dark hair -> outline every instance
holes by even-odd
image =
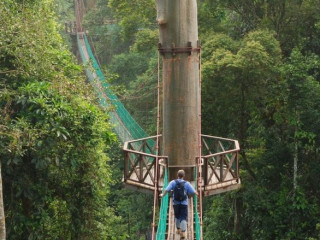
[[[179,170],[177,174],[178,176],[178,178],[183,178],[185,175],[185,171],[181,169],[182,170]]]

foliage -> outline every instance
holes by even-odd
[[[114,13],[108,5],[108,1],[102,0],[98,0],[96,5],[91,8],[85,16],[83,24],[87,32],[87,34],[92,45],[96,55],[100,61],[100,63],[104,65],[109,63],[112,59],[113,55],[122,53],[124,49],[128,49],[129,44],[122,40],[121,33],[121,28],[114,17]]]
[[[292,48],[298,45],[303,45],[306,51],[310,50],[315,53],[319,54],[319,38],[317,37],[319,34],[319,28],[316,27],[319,22],[319,15],[320,5],[319,0],[306,0],[298,1],[280,0],[282,1],[264,0],[251,1],[241,0],[236,2],[231,0],[223,1],[219,0],[215,1],[203,0],[204,4],[220,12],[223,8],[223,14],[218,14],[221,16],[227,15],[227,18],[222,17],[223,20],[221,25],[227,25],[230,29],[226,29],[225,32],[232,30],[233,31],[232,35],[238,37],[256,29],[261,28],[272,30],[276,32],[277,38],[280,42],[283,52],[287,57],[290,53]]]
[[[241,152],[241,163],[242,189],[236,194],[227,194],[223,197],[212,200],[211,209],[209,202],[204,215],[207,225],[205,229],[205,237],[209,239],[238,239],[304,239],[316,237],[315,228],[319,221],[318,214],[319,210],[317,188],[310,182],[317,181],[317,177],[309,167],[319,165],[319,159],[316,153],[319,143],[317,137],[319,132],[318,127],[319,71],[319,58],[315,53],[303,54],[301,49],[295,48],[291,51],[290,57],[284,58],[280,45],[273,33],[267,30],[251,31],[242,38],[236,41],[222,34],[218,34],[205,41],[203,57],[203,130],[212,134],[234,137],[240,140]],[[296,153],[298,157],[298,189],[293,189],[293,158]],[[295,148],[296,141],[299,148]]]
[[[262,110],[259,105],[262,97],[268,90],[268,86],[271,81],[275,81],[276,75],[273,70],[274,66],[272,64],[280,61],[279,53],[280,51],[279,45],[273,37],[272,33],[265,31],[257,31],[249,34],[241,42],[237,43],[228,37],[222,34],[216,35],[204,44],[203,63],[203,110],[206,114],[203,115],[204,131],[216,135],[225,135],[229,132],[231,132],[242,140],[244,140],[248,120],[252,117],[250,111],[258,111]],[[215,132],[205,127],[214,127]],[[220,118],[227,120],[221,124]],[[215,114],[214,118],[210,113]],[[219,132],[220,128],[223,132]]]
[[[206,199],[204,206],[204,239],[315,239],[319,236],[316,227],[319,222],[319,183],[317,174],[319,170],[319,90],[319,0],[287,1],[244,1],[219,1],[199,0],[198,4],[200,37],[202,44],[202,133],[239,139],[241,148],[241,166],[242,187],[240,191]],[[126,42],[127,46],[114,54],[106,67],[120,77],[112,83],[125,86],[124,102],[137,121],[153,134],[155,121],[148,121],[146,115],[155,113],[151,90],[157,86],[154,72],[157,62],[155,57],[156,35],[154,2],[148,1],[108,0],[108,7],[113,10],[121,37],[118,46]],[[298,188],[293,187],[293,167],[296,156],[298,165]],[[130,202],[125,205],[129,208]]]
[[[144,1],[149,4],[154,4],[152,9],[148,8],[139,1],[129,1],[121,3],[117,1],[102,1],[97,1],[97,5],[89,11],[85,18],[84,26],[88,32],[89,39],[95,48],[97,56],[104,68],[108,82],[112,81],[113,89],[117,90],[119,97],[129,111],[139,123],[146,130],[151,134],[155,134],[155,129],[157,97],[156,96],[157,91],[156,87],[157,81],[157,57],[155,56],[158,39],[158,32],[155,24],[150,24],[150,18],[155,23],[155,4],[151,1]],[[153,200],[151,196],[147,197],[145,195],[123,189],[120,181],[122,177],[123,161],[123,156],[118,151],[119,145],[112,147],[111,153],[112,155],[113,176],[114,184],[111,186],[113,190],[111,194],[109,203],[122,218],[122,224],[127,226],[126,234],[132,239],[146,239],[150,234],[150,223],[152,220],[152,206]],[[143,14],[150,12],[149,21]]]
[[[202,43],[202,133],[239,139],[241,147],[241,173],[242,187],[239,191],[205,199],[204,207],[204,239],[319,239],[319,155],[319,81],[319,29],[320,0],[282,1],[261,0],[253,1],[221,1],[199,0],[198,4],[200,37]],[[117,145],[107,150],[110,160],[104,151],[113,139],[110,130],[103,127],[107,122],[106,116],[93,106],[94,97],[80,76],[80,68],[72,63],[72,58],[62,45],[49,1],[20,1],[6,0],[1,3],[0,48],[1,106],[5,114],[1,115],[1,148],[2,160],[7,164],[4,173],[14,179],[12,200],[8,213],[8,219],[15,219],[16,235],[37,227],[35,239],[40,236],[50,239],[54,236],[67,239],[75,235],[73,226],[89,229],[94,239],[138,239],[147,238],[151,220],[152,200],[120,188],[122,158]],[[84,24],[96,53],[109,76],[118,76],[112,83],[126,89],[121,99],[138,122],[153,135],[155,131],[155,91],[157,84],[157,32],[155,2],[151,0],[100,0],[88,12]],[[293,185],[295,160],[297,164],[297,187]],[[70,1],[61,1],[67,10]],[[31,207],[26,207],[31,198],[35,204]],[[110,164],[115,171],[109,172]],[[11,184],[5,191],[11,191]],[[38,179],[47,184],[39,184]],[[109,179],[104,183],[101,178]],[[93,162],[88,158],[97,159]]]
[[[156,16],[156,6],[154,0],[127,0],[121,1],[113,0],[109,0],[108,4],[111,8],[115,10],[115,15],[118,20],[119,18],[119,23],[122,29],[122,36],[124,40],[132,43],[132,41],[136,32],[142,29],[149,28],[153,29],[157,28],[156,21],[155,22]]]
[[[19,1],[7,0],[0,3],[1,20],[0,31],[0,105],[1,109],[0,122],[0,157],[2,166],[7,233],[9,239],[126,239],[126,233],[122,230],[121,219],[108,204],[107,200],[112,182],[108,157],[106,151],[115,138],[108,123],[108,117],[96,104],[96,99],[92,94],[91,88],[85,84],[80,67],[76,64],[64,45],[59,33],[51,1]]]
[[[2,139],[3,147],[2,156],[4,167],[4,184],[11,187],[5,191],[5,196],[11,196],[11,203],[7,206],[8,218],[8,233],[11,239],[20,239],[26,235],[33,239],[50,239],[55,235],[55,239],[80,238],[87,239],[92,236],[111,234],[98,229],[106,223],[100,220],[110,220],[99,211],[107,207],[104,200],[109,192],[108,187],[111,181],[109,171],[107,167],[107,158],[103,151],[114,137],[107,128],[107,120],[100,110],[78,98],[68,100],[53,90],[49,89],[48,84],[41,82],[35,82],[19,88],[14,97],[9,95],[11,104],[8,110],[17,113],[10,116],[12,120],[6,124],[9,131]],[[21,218],[25,220],[19,231],[13,231],[13,227]],[[61,212],[64,217],[60,218],[57,226],[53,224],[55,215]],[[76,231],[72,229],[82,229],[82,231]],[[115,217],[112,221],[118,221]],[[58,230],[60,234],[56,235]]]

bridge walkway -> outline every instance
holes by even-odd
[[[168,224],[166,238],[168,240],[179,240],[181,239],[179,234],[176,233],[175,221],[174,214],[173,206],[172,202],[172,198],[171,197],[170,202],[168,218]],[[187,227],[186,238],[184,239],[190,240],[194,240],[194,213],[193,202],[193,198],[191,197],[188,202],[188,216]]]

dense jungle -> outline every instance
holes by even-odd
[[[202,100],[202,133],[238,139],[241,147],[240,156],[241,189],[204,198],[203,211],[203,231],[205,240],[320,240],[320,9],[320,0],[198,0],[198,21],[201,46]],[[109,119],[109,109],[102,108],[92,87],[86,80],[84,67],[73,53],[74,44],[70,35],[65,32],[65,22],[75,22],[74,0],[1,0],[0,6],[0,151],[2,190],[0,194],[0,239],[17,240],[122,240],[150,239],[153,207],[153,196],[125,189],[122,185],[123,163],[122,145],[113,131]],[[132,116],[149,135],[157,134],[158,29],[155,0],[83,0],[86,11],[83,21],[83,26],[106,78]]]

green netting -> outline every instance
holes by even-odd
[[[85,68],[86,73],[90,82],[94,88],[98,96],[100,105],[106,108],[111,109],[110,114],[110,119],[114,127],[115,132],[119,138],[123,142],[135,139],[143,138],[148,137],[146,133],[132,117],[128,111],[125,108],[118,98],[113,92],[110,85],[106,80],[93,54],[87,38],[85,34],[81,33],[82,34],[77,34],[77,43],[81,58],[86,67]]]
[[[197,201],[197,197],[198,196],[194,195],[194,214],[195,224],[194,222],[195,228],[195,234],[196,240],[201,240],[201,225],[199,216],[197,206],[198,206]],[[195,168],[195,179],[197,180],[197,168]],[[195,182],[195,186],[194,186],[197,191],[197,182],[196,180]]]
[[[144,138],[148,136],[143,129],[139,126],[113,92],[110,86],[107,82],[93,54],[86,35],[83,33],[77,35],[77,41],[78,47],[82,61],[84,64],[87,77],[94,88],[98,96],[100,105],[108,109],[113,109],[110,112],[110,119],[114,127],[114,129],[120,140],[123,142],[134,139]],[[164,240],[166,232],[167,220],[169,201],[169,193],[166,196],[162,198],[160,211],[158,228],[156,238],[158,240]],[[164,182],[164,189],[168,186],[168,171],[166,167],[165,171]],[[151,139],[147,140],[151,147],[155,145],[154,140]]]
[[[156,240],[164,240],[165,238],[166,233],[167,219],[169,203],[169,194],[166,194],[161,200],[161,205],[159,218],[159,222],[156,236]],[[163,193],[168,184],[168,171],[166,167],[165,172],[164,180]]]

